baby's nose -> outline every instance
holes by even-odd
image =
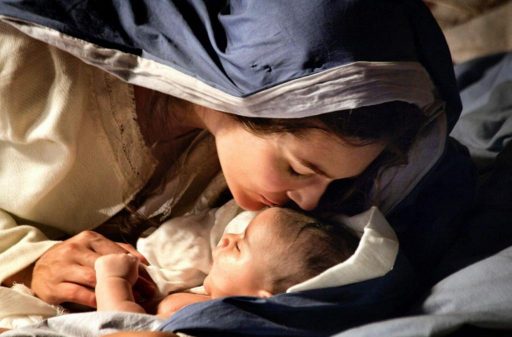
[[[224,234],[217,245],[217,248],[225,248],[229,246],[234,239],[234,234]]]
[[[224,248],[228,246],[229,244],[229,239],[224,236],[220,239],[220,240],[217,245],[217,248]]]

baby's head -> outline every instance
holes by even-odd
[[[358,239],[341,225],[328,224],[314,219],[299,212],[288,209],[275,207],[267,209],[259,213],[250,223],[243,234],[224,234],[213,254],[213,264],[209,274],[204,281],[204,285],[207,292],[213,298],[228,296],[249,296],[266,297],[283,292],[291,286],[302,282],[345,260],[352,255],[357,247]]]

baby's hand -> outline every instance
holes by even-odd
[[[95,267],[97,278],[118,277],[126,279],[132,286],[135,283],[138,277],[138,272],[139,262],[138,258],[132,255],[128,254],[110,254],[99,257],[95,262]]]

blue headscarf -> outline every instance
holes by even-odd
[[[442,33],[427,9],[420,0],[405,0],[311,1],[307,0],[241,1],[212,0],[206,1],[79,1],[57,0],[49,1],[1,0],[0,15],[48,27],[82,41],[65,44],[68,51],[132,83],[151,88],[220,110],[243,115],[263,117],[301,117],[393,100],[409,101],[424,108],[438,97],[446,102],[450,129],[458,117],[461,108],[452,68],[451,58]],[[30,35],[56,45],[55,39],[32,27]],[[100,49],[101,54],[89,51]]]

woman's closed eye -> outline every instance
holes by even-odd
[[[290,175],[295,176],[300,176],[301,174],[296,171],[292,166],[288,166],[288,171]]]
[[[310,174],[303,171],[304,170],[299,170],[295,168],[291,165],[288,166],[288,171],[291,176],[302,177],[304,177],[310,175]]]

